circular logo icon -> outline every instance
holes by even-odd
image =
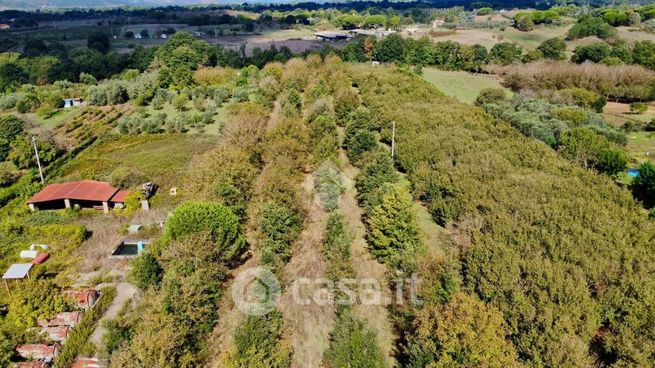
[[[239,310],[248,315],[261,316],[271,312],[275,307],[277,301],[281,295],[281,288],[277,277],[269,270],[263,267],[253,267],[245,270],[237,275],[232,286],[232,297],[235,304]]]

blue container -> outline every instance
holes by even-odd
[[[627,170],[627,175],[634,178],[639,176],[639,170],[637,169],[632,168]]]

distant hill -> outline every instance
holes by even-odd
[[[107,7],[130,6],[159,6],[182,5],[207,4],[225,4],[230,2],[222,0],[0,0],[0,10],[19,10],[42,9],[65,8],[96,8]],[[243,3],[243,1],[238,2]]]

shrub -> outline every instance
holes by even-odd
[[[243,324],[236,332],[234,338],[234,350],[221,356],[221,366],[232,368],[258,367],[283,368],[287,368],[291,366],[291,348],[286,344],[279,341],[282,337],[283,331],[283,317],[279,311],[275,310],[263,316],[248,316]]]
[[[648,162],[644,162],[638,167],[639,175],[632,181],[632,188],[636,196],[642,200],[643,200],[646,206],[651,207],[655,202],[655,164]]]
[[[600,18],[589,16],[582,16],[579,20],[568,32],[567,39],[572,40],[592,36],[596,36],[602,39],[612,38],[617,33],[616,29]]]
[[[330,337],[330,347],[325,353],[323,364],[327,368],[352,367],[361,367],[380,368],[385,367],[383,356],[378,345],[378,340],[375,332],[371,329],[365,326],[364,322],[356,318],[350,313],[340,313]]]
[[[0,187],[9,185],[13,183],[17,179],[19,175],[17,168],[10,162],[0,162]]]
[[[4,115],[0,117],[0,161],[4,161],[11,150],[10,145],[14,140],[17,137],[22,134],[25,128],[25,122],[19,118],[14,115]]]
[[[174,96],[171,102],[175,109],[179,111],[184,111],[189,101],[188,96],[185,94],[181,93]]]
[[[409,345],[410,357],[410,367],[457,367],[480,366],[501,368],[502,367],[520,367],[516,351],[506,338],[508,331],[502,314],[497,310],[476,299],[463,293],[458,293],[445,305],[432,305],[422,309],[418,314],[415,324],[415,334],[410,339]]]
[[[182,239],[191,234],[206,231],[210,233],[218,251],[222,253],[224,258],[228,261],[233,259],[241,253],[245,246],[245,241],[240,232],[239,219],[227,208],[221,204],[205,202],[185,202],[176,208],[172,213],[167,222],[165,232],[168,238],[175,240]]]
[[[654,118],[645,126],[645,130],[648,131],[655,131],[655,118]]]
[[[483,88],[479,93],[475,101],[475,106],[481,106],[490,103],[496,103],[506,98],[506,93],[505,89],[501,88]]]
[[[413,209],[413,202],[411,197],[403,186],[388,184],[381,188],[379,195],[379,204],[373,206],[367,215],[366,222],[369,229],[368,236],[372,254],[379,260],[394,267],[406,268],[413,257],[414,253],[422,243]]]
[[[630,104],[630,109],[631,113],[636,114],[642,114],[648,110],[648,104],[641,102],[634,102]]]
[[[299,215],[284,205],[276,202],[269,202],[264,205],[261,211],[258,222],[260,231],[262,237],[260,241],[260,251],[263,263],[268,266],[274,269],[278,269],[289,261],[291,254],[291,248],[292,244],[300,233],[301,225],[301,220]]]
[[[622,150],[614,148],[610,148],[601,152],[597,160],[595,167],[601,172],[605,173],[609,175],[616,175],[624,171],[627,165],[627,159],[626,155]]]
[[[321,203],[326,211],[332,211],[337,208],[339,196],[343,193],[344,189],[341,178],[341,174],[336,166],[330,161],[326,161],[315,171],[314,184],[317,194],[321,200]]]
[[[162,269],[157,260],[150,252],[144,252],[138,257],[134,259],[131,263],[130,279],[139,289],[144,290],[152,285],[156,285],[161,281]]]
[[[35,112],[38,108],[40,106],[40,102],[38,98],[35,94],[29,93],[21,97],[16,104],[16,108],[19,113],[26,113]]]
[[[551,38],[541,43],[537,48],[543,55],[544,58],[557,60],[561,60],[565,58],[566,45],[565,41],[559,38]]]

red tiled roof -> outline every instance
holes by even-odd
[[[129,193],[129,191],[125,190],[119,190],[110,200],[111,202],[124,203]]]
[[[78,358],[71,366],[71,368],[98,368],[103,366],[99,363],[98,359],[94,358]]]
[[[15,363],[15,367],[18,368],[47,368],[47,363],[39,361],[30,361],[26,362],[19,362]]]
[[[16,347],[17,352],[24,358],[45,359],[54,358],[58,351],[57,345],[35,344],[24,344]]]
[[[91,180],[81,180],[83,181],[55,184],[49,185],[31,198],[27,203],[35,203],[67,199],[95,201],[108,201],[120,191],[116,188],[112,187],[109,183]]]

